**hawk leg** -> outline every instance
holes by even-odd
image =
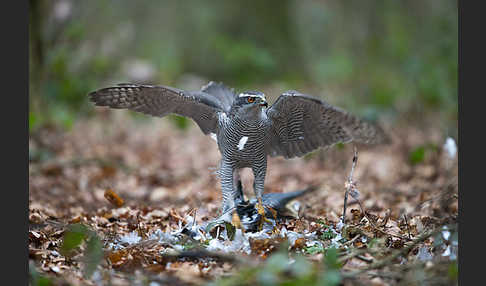
[[[264,188],[264,183],[266,171],[266,167],[262,169],[252,168],[254,176],[254,189],[255,195],[257,199],[257,203],[255,206],[258,212],[258,213],[261,217],[259,224],[258,230],[261,231],[263,227],[264,222],[268,222],[271,223],[271,221],[267,219],[265,215],[265,211],[262,200],[262,196]]]

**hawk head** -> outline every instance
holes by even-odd
[[[245,120],[261,120],[263,114],[264,114],[263,110],[268,106],[264,93],[256,91],[245,91],[236,95],[231,108],[230,113],[231,114]]]
[[[236,105],[242,107],[252,107],[256,106],[263,107],[267,107],[268,105],[264,93],[256,91],[247,91],[239,94],[236,99],[234,103],[234,105]]]

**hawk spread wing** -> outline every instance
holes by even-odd
[[[285,158],[300,157],[320,147],[327,147],[339,142],[346,143],[352,141],[367,143],[378,143],[384,141],[385,137],[381,129],[359,119],[338,108],[334,107],[323,101],[314,97],[302,94],[296,91],[287,91],[281,95],[273,105],[267,111],[268,123],[269,144],[267,147],[267,153],[271,156],[284,156]]]
[[[221,104],[225,112],[229,112],[234,101],[235,97],[234,90],[227,87],[224,84],[211,81],[206,86],[202,87],[201,91],[211,95],[217,99]]]
[[[191,118],[196,122],[205,135],[216,132],[218,121],[218,113],[224,111],[223,105],[217,97],[202,91],[190,92],[177,89],[172,87],[130,84],[119,84],[115,86],[101,89],[88,94],[90,100],[98,106],[106,106],[118,109],[127,109],[155,116],[162,117],[171,113]]]

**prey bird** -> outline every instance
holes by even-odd
[[[205,135],[211,135],[217,142],[218,148],[222,156],[218,172],[221,181],[222,197],[222,213],[219,219],[230,222],[237,203],[241,198],[237,186],[239,178],[239,170],[243,168],[251,168],[254,176],[253,188],[257,202],[258,213],[264,218],[265,210],[262,203],[268,156],[282,156],[286,158],[300,157],[320,147],[328,147],[338,143],[347,143],[352,141],[364,143],[381,143],[386,137],[381,128],[356,117],[315,97],[291,90],[280,95],[273,105],[269,107],[265,95],[258,91],[249,91],[238,93],[220,83],[210,82],[197,91],[187,91],[171,87],[159,85],[122,84],[97,90],[87,94],[94,105],[120,109],[128,109],[154,116],[162,117],[171,114],[192,118]]]
[[[314,185],[302,190],[283,193],[266,193],[262,195],[262,201],[265,211],[266,218],[274,219],[293,218],[299,218],[300,211],[296,210],[289,206],[290,202],[300,197],[315,191],[319,188]],[[255,197],[248,200],[244,200],[242,181],[238,179],[237,188],[241,199],[238,199],[236,205],[236,211],[238,215],[240,224],[244,229],[246,231],[254,232],[259,230],[263,218],[255,207],[258,201]]]

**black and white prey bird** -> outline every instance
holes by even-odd
[[[223,198],[221,219],[231,222],[231,214],[240,198],[236,183],[239,179],[238,170],[247,167],[252,169],[254,176],[254,191],[258,202],[257,207],[260,214],[264,214],[262,198],[267,167],[267,156],[282,156],[286,158],[300,157],[320,147],[327,147],[340,142],[345,143],[353,141],[364,143],[378,143],[384,140],[385,136],[381,129],[357,118],[338,108],[334,107],[320,99],[294,91],[288,91],[279,96],[275,103],[269,107],[264,94],[257,91],[235,92],[221,83],[210,82],[199,91],[185,91],[173,87],[131,84],[122,84],[105,88],[89,93],[89,99],[97,105],[120,109],[128,109],[154,116],[162,117],[171,113],[190,118],[195,121],[205,135],[210,135],[216,140],[222,156],[219,171]]]
[[[262,201],[265,211],[265,216],[270,219],[295,218],[299,218],[299,214],[300,210],[296,210],[289,206],[290,202],[300,197],[317,190],[318,186],[309,186],[307,189],[283,193],[267,193],[262,195]],[[236,205],[236,211],[239,217],[241,226],[247,231],[254,232],[259,230],[259,227],[264,219],[258,211],[255,206],[259,201],[255,198],[248,200],[244,200],[243,186],[241,180],[238,180],[237,185],[237,189],[239,193],[240,199],[237,200]]]

